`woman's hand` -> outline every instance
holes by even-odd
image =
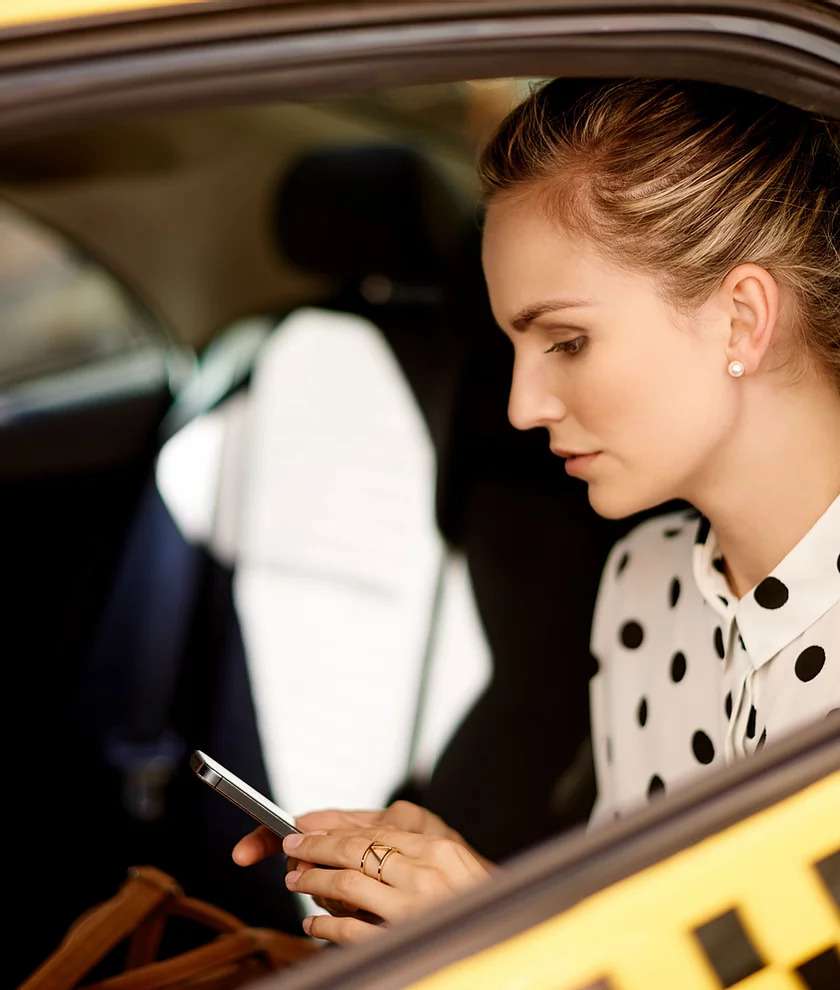
[[[462,846],[487,873],[496,868],[469,846],[459,833],[450,828],[435,814],[411,802],[396,801],[386,809],[363,811],[324,810],[312,812],[298,817],[295,822],[302,831],[310,833],[335,829],[370,828],[391,828],[449,840]],[[233,851],[233,858],[239,865],[248,866],[281,851],[281,839],[264,827],[260,827],[239,841]],[[343,901],[327,897],[315,896],[315,902],[336,917],[348,917],[370,923],[375,920],[369,913]],[[298,871],[302,873],[314,868],[314,864],[291,856],[287,862],[287,873]]]
[[[353,914],[341,916],[318,915],[304,919],[303,928],[308,934],[340,944],[364,940],[377,932],[382,925],[388,926],[474,885],[488,877],[489,871],[464,844],[448,836],[423,834],[385,827],[354,826],[287,836],[283,841],[283,850],[298,859],[298,868],[287,873],[286,882],[290,890],[313,895],[319,902],[339,902],[354,909]],[[361,869],[362,858],[372,842],[394,848],[381,863],[381,879],[377,877],[377,858],[369,853],[365,860],[365,871]]]
[[[371,810],[345,810],[331,809],[311,812],[297,817],[296,826],[304,832],[356,827],[387,827],[432,836],[448,838],[463,845],[488,871],[494,869],[493,864],[471,848],[458,832],[448,827],[441,818],[428,810],[410,802],[401,800],[395,802],[385,809]],[[232,852],[233,860],[241,866],[249,866],[281,851],[281,839],[265,827],[260,826],[237,843]]]

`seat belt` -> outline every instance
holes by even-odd
[[[83,679],[81,709],[106,764],[122,776],[122,800],[125,811],[137,821],[155,822],[164,816],[166,787],[185,756],[186,744],[171,727],[171,712],[200,588],[205,558],[200,547],[189,544],[177,529],[151,477],[143,491]]]
[[[446,578],[446,573],[450,556],[447,544],[444,540],[439,563],[421,666],[416,703],[409,745],[405,776],[405,781],[413,781],[422,734],[424,718],[433,663],[437,644]]]

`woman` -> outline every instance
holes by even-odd
[[[840,708],[840,149],[833,124],[763,97],[714,85],[640,80],[604,82],[558,80],[536,91],[507,117],[485,151],[480,166],[487,205],[482,257],[494,315],[516,350],[508,416],[518,429],[546,428],[551,451],[566,459],[566,471],[586,481],[591,505],[602,517],[621,518],[673,499],[684,499],[697,509],[646,520],[613,548],[602,575],[593,624],[592,649],[600,668],[590,687],[598,797],[591,822],[610,820],[703,771],[752,753],[771,739]],[[307,835],[287,837],[282,848],[292,856],[286,884],[347,912],[305,920],[306,932],[338,943],[361,940],[386,925],[485,878],[493,868],[430,812],[400,802],[383,812],[315,812],[298,819]],[[244,866],[278,850],[277,842],[260,829],[237,845],[234,859]]]

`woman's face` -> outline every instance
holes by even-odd
[[[725,447],[737,424],[735,384],[727,373],[730,316],[722,301],[714,296],[687,320],[664,301],[651,278],[622,270],[602,258],[587,240],[570,235],[546,216],[537,197],[532,194],[494,198],[488,209],[483,242],[483,263],[495,319],[514,345],[515,359],[508,412],[511,423],[519,429],[546,427],[553,452],[599,453],[587,461],[569,464],[570,472],[588,482],[589,503],[603,517],[620,518],[678,497],[694,502],[696,493],[714,486]]]

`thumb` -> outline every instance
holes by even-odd
[[[282,850],[282,839],[263,826],[261,826],[244,837],[237,843],[232,851],[232,859],[240,866],[250,866]]]

